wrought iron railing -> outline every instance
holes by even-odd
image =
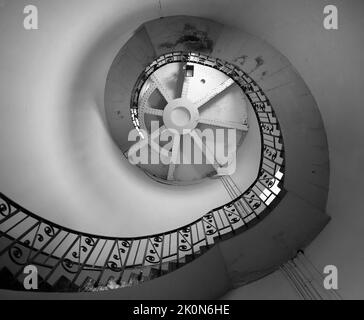
[[[140,90],[143,83],[152,72],[166,63],[188,61],[203,64],[224,72],[240,86],[248,98],[255,112],[259,123],[262,144],[260,166],[258,177],[243,194],[228,176],[221,179],[233,200],[226,204],[212,210],[194,222],[174,230],[142,237],[126,238],[106,237],[80,232],[58,225],[30,212],[1,193],[0,197],[0,281],[3,288],[22,290],[23,267],[27,265],[34,265],[38,268],[40,282],[38,290],[51,291],[96,291],[134,285],[144,281],[153,279],[175,270],[198,257],[219,241],[229,238],[249,227],[267,215],[283,196],[284,160],[283,140],[279,124],[268,98],[252,78],[232,64],[200,54],[178,52],[164,55],[148,68],[138,80],[135,90]]]

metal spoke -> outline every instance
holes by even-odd
[[[230,78],[229,79],[225,81],[218,86],[212,90],[202,98],[194,103],[195,108],[199,108],[205,104],[209,101],[216,96],[221,93],[232,85],[234,84],[234,80]]]
[[[169,180],[173,180],[174,178],[174,174],[176,166],[177,161],[178,163],[178,158],[180,154],[180,137],[178,134],[178,136],[174,138],[172,149],[172,153],[168,170],[168,174],[167,179]]]
[[[217,172],[220,168],[221,167],[217,164],[215,163],[217,162],[215,158],[215,157],[211,151],[206,145],[203,141],[199,134],[196,130],[192,130],[189,134],[190,134],[198,148],[204,153],[209,164],[210,163]]]
[[[159,154],[167,159],[169,158],[169,152],[158,144],[157,145],[153,142],[152,141],[161,135],[164,130],[168,130],[167,129],[165,125],[163,125],[156,130],[151,133],[150,138],[149,140],[148,138],[148,143],[153,151]]]
[[[198,122],[203,124],[207,124],[220,127],[235,129],[243,131],[248,131],[248,125],[246,124],[241,123],[237,122],[224,120],[214,119],[204,118],[200,118],[198,121]]]
[[[182,87],[181,98],[187,98],[190,82],[190,77],[188,77],[184,76],[183,85]]]
[[[167,180],[174,180],[174,174],[176,166],[176,164],[172,162],[172,163],[169,164],[168,173]]]
[[[147,114],[155,115],[159,116],[163,116],[163,110],[162,110],[148,107],[144,107],[140,110],[143,112]]]
[[[169,94],[166,88],[154,72],[150,77],[151,80],[153,81],[157,88],[160,92],[167,102],[167,103],[171,101],[172,99]]]

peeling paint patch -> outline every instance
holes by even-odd
[[[262,57],[260,56],[259,56],[254,59],[256,64],[254,68],[249,72],[249,74],[255,72],[258,68],[264,64],[264,61]]]
[[[175,42],[165,42],[159,45],[160,48],[169,49],[175,48],[179,45],[182,45],[188,51],[194,51],[208,53],[212,53],[214,43],[208,36],[208,32],[206,31],[199,30],[194,26],[190,24],[185,24],[183,30],[181,34]]]
[[[264,61],[262,57],[260,56],[259,56],[255,58],[256,64],[256,68],[257,68],[264,64]]]
[[[242,67],[246,61],[246,60],[248,57],[247,55],[243,55],[241,56],[240,56],[234,59],[233,61],[241,65]]]

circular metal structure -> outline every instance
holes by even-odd
[[[143,139],[147,138],[152,140],[167,131],[174,136],[173,141],[170,145],[162,141],[145,143],[148,154],[155,152],[160,153],[165,161],[157,163],[143,163],[139,165],[146,173],[158,181],[173,184],[187,184],[199,182],[208,177],[228,175],[232,173],[230,165],[236,155],[236,150],[241,144],[248,129],[247,100],[243,91],[229,75],[206,64],[201,64],[193,60],[197,53],[177,53],[172,54],[178,59],[170,59],[150,74],[142,73],[138,80],[133,93],[131,115],[135,127]],[[185,146],[186,137],[191,139],[190,147]],[[225,135],[219,142],[217,137],[219,133]],[[228,140],[229,134],[233,134],[236,138]],[[151,64],[158,64],[159,58]],[[193,160],[188,163],[185,158]],[[198,156],[199,151],[202,156]]]
[[[197,109],[191,101],[185,98],[178,98],[173,100],[168,103],[163,111],[163,121],[167,128],[172,130],[176,130],[180,134],[186,134],[192,130],[197,126],[200,116]]]

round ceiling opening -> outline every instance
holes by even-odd
[[[151,65],[158,64],[158,68],[151,72],[144,70],[135,85],[132,97],[131,116],[134,126],[140,137],[135,143],[136,147],[129,150],[128,157],[131,162],[137,165],[151,177],[160,182],[178,185],[185,185],[199,182],[208,177],[214,177],[232,174],[231,164],[236,156],[236,151],[241,144],[248,130],[247,102],[246,97],[242,89],[228,74],[205,63],[198,54],[190,53],[176,52],[157,58]],[[208,58],[210,62],[217,59]],[[196,55],[201,58],[196,61]]]

